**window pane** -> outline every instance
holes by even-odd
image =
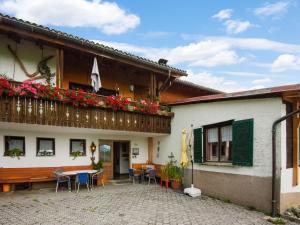
[[[218,128],[212,128],[207,130],[207,134],[206,149],[206,161],[218,161],[219,157],[219,153],[218,136]]]
[[[230,125],[231,126],[226,126],[221,128],[221,141],[222,139],[221,148],[221,152],[220,161],[227,162],[231,161],[232,159],[232,126]]]
[[[24,156],[25,154],[25,137],[11,136],[6,136],[4,137],[5,141],[5,148],[4,155],[6,156],[8,155],[8,151],[11,150],[17,149],[21,151],[21,155]]]
[[[38,139],[39,143],[38,155],[41,156],[53,156],[54,154],[54,140],[48,139]]]
[[[105,145],[100,145],[100,160],[104,161],[105,162],[110,162],[111,160],[111,146],[109,145],[107,145],[103,144]]]
[[[8,150],[10,150],[16,148],[22,151],[23,151],[23,140],[13,139],[11,139],[8,141],[9,145]]]
[[[84,141],[74,141],[74,139],[71,143],[71,148],[72,152],[81,151],[79,152],[84,152]]]

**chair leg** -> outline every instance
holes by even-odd
[[[89,183],[90,182],[86,183],[87,187],[87,190],[90,191],[89,187]]]
[[[103,178],[101,178],[101,182],[103,187],[104,187],[104,183]]]
[[[149,176],[148,183],[148,187],[150,184],[150,182],[151,178]]]
[[[80,184],[81,183],[76,184],[78,185],[77,192],[78,193],[79,192]]]
[[[71,181],[69,179],[68,183],[68,187],[70,193],[71,191]]]
[[[57,194],[59,184],[58,180],[57,182],[56,187],[56,192]]]

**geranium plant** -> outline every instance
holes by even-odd
[[[122,97],[118,95],[119,96],[108,96],[106,99],[106,103],[108,107],[109,105],[112,109],[117,110],[128,110],[129,105],[130,107],[131,102],[130,98]]]
[[[20,96],[29,97],[33,97],[35,98],[39,97],[37,95],[37,89],[38,89],[36,85],[37,84],[34,84],[31,80],[27,80],[23,82],[22,81],[21,85],[19,85],[16,89],[16,93]]]
[[[49,84],[47,85],[40,84],[36,84],[37,90],[37,94],[39,98],[41,98],[51,100],[63,100],[64,96],[63,95],[63,90],[57,87],[54,87]]]
[[[0,77],[0,96],[5,95],[9,96],[13,96],[14,94],[14,90],[8,80],[3,77]]]
[[[72,90],[66,90],[53,86],[49,84],[44,84],[34,83],[33,81],[27,80],[23,82],[15,88],[11,85],[8,79],[0,75],[0,96],[4,95],[9,96],[15,96],[44,99],[56,101],[61,101],[67,104],[71,104],[76,107],[104,107],[106,102],[106,107],[109,107],[115,110],[132,111],[132,110],[147,113],[156,114],[159,108],[159,104],[157,101],[153,102],[149,100],[140,100],[136,102],[132,101],[131,98],[123,97],[119,95],[115,96],[107,96],[105,102],[101,101],[97,94],[93,93],[89,93],[84,91],[80,89]]]

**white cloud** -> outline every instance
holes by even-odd
[[[1,10],[9,14],[12,14],[19,18],[40,24],[57,26],[78,27],[94,27],[101,30],[104,34],[120,34],[136,27],[140,22],[139,17],[133,14],[127,12],[115,3],[106,1],[96,0],[92,1],[84,0],[40,0],[36,1],[30,0],[3,0],[0,4]]]
[[[230,45],[228,43],[221,41],[216,41],[206,40],[202,41],[172,48],[159,48],[141,47],[133,45],[122,43],[110,42],[94,41],[100,43],[133,53],[139,54],[156,61],[160,58],[165,58],[169,60],[169,63],[175,65],[181,63],[188,63],[189,66],[194,67],[213,67],[223,65],[230,65],[240,63],[246,59],[242,57],[239,57],[235,51],[230,49]]]
[[[222,38],[216,37],[211,37],[208,39],[215,41],[220,40],[227,43],[233,48],[243,49],[250,50],[258,50],[271,51],[283,53],[300,53],[300,45],[291,44],[287,44],[287,43],[273,41],[268,39],[258,38],[228,38],[220,37]]]
[[[211,17],[214,18],[221,20],[230,19],[232,15],[233,11],[232,9],[224,9],[222,10],[221,10],[216,14]]]
[[[261,77],[265,75],[266,74],[256,73],[250,72],[234,71],[225,71],[221,73],[232,76],[243,77]]]
[[[238,64],[248,60],[248,58],[238,54],[237,50],[266,51],[284,53],[300,54],[300,45],[287,44],[285,43],[272,41],[267,39],[249,38],[221,38],[211,37],[202,40],[193,42],[186,45],[176,46],[173,48],[156,48],[140,46],[124,43],[113,42],[95,41],[109,46],[146,57],[156,61],[160,58],[164,58],[168,59],[170,65],[176,65],[186,63],[188,67],[212,68],[213,67]],[[228,75],[237,76],[259,77],[263,77],[263,74],[244,72],[227,72]],[[270,64],[266,64],[265,67],[270,69]]]
[[[258,16],[272,16],[284,13],[287,11],[290,4],[290,2],[288,1],[280,1],[272,4],[270,3],[266,3],[261,7],[257,8],[254,10],[254,14]]]
[[[187,77],[179,78],[181,79],[189,81],[197,84],[200,85],[212,88],[226,92],[231,93],[229,92],[243,91],[248,89],[250,88],[244,87],[242,86],[235,81],[231,80],[227,80],[222,76],[218,76],[206,71],[196,73],[191,70],[187,70],[188,75]],[[252,88],[251,86],[250,89]]]
[[[289,70],[300,70],[300,56],[298,56],[290,54],[283,54],[279,56],[278,57],[278,58],[274,60],[274,61],[271,66],[271,71],[274,72],[283,72]]]
[[[227,33],[237,34],[245,31],[252,26],[254,26],[248,21],[232,20],[227,20],[224,24],[226,28]]]
[[[261,85],[266,84],[271,82],[273,81],[269,78],[263,78],[261,79],[257,79],[252,81],[252,84],[257,85]]]

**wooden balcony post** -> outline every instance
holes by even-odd
[[[64,62],[64,51],[62,49],[58,49],[57,51],[56,49],[56,85],[57,87],[62,88],[63,84],[63,78]]]
[[[153,141],[153,137],[148,137],[148,163],[151,164],[153,163],[153,148],[154,146]]]
[[[294,116],[293,119],[293,186],[297,186],[299,183],[298,179],[299,173],[299,131],[300,119],[298,116]],[[293,110],[297,110],[299,107],[299,102],[295,101],[293,105]]]

